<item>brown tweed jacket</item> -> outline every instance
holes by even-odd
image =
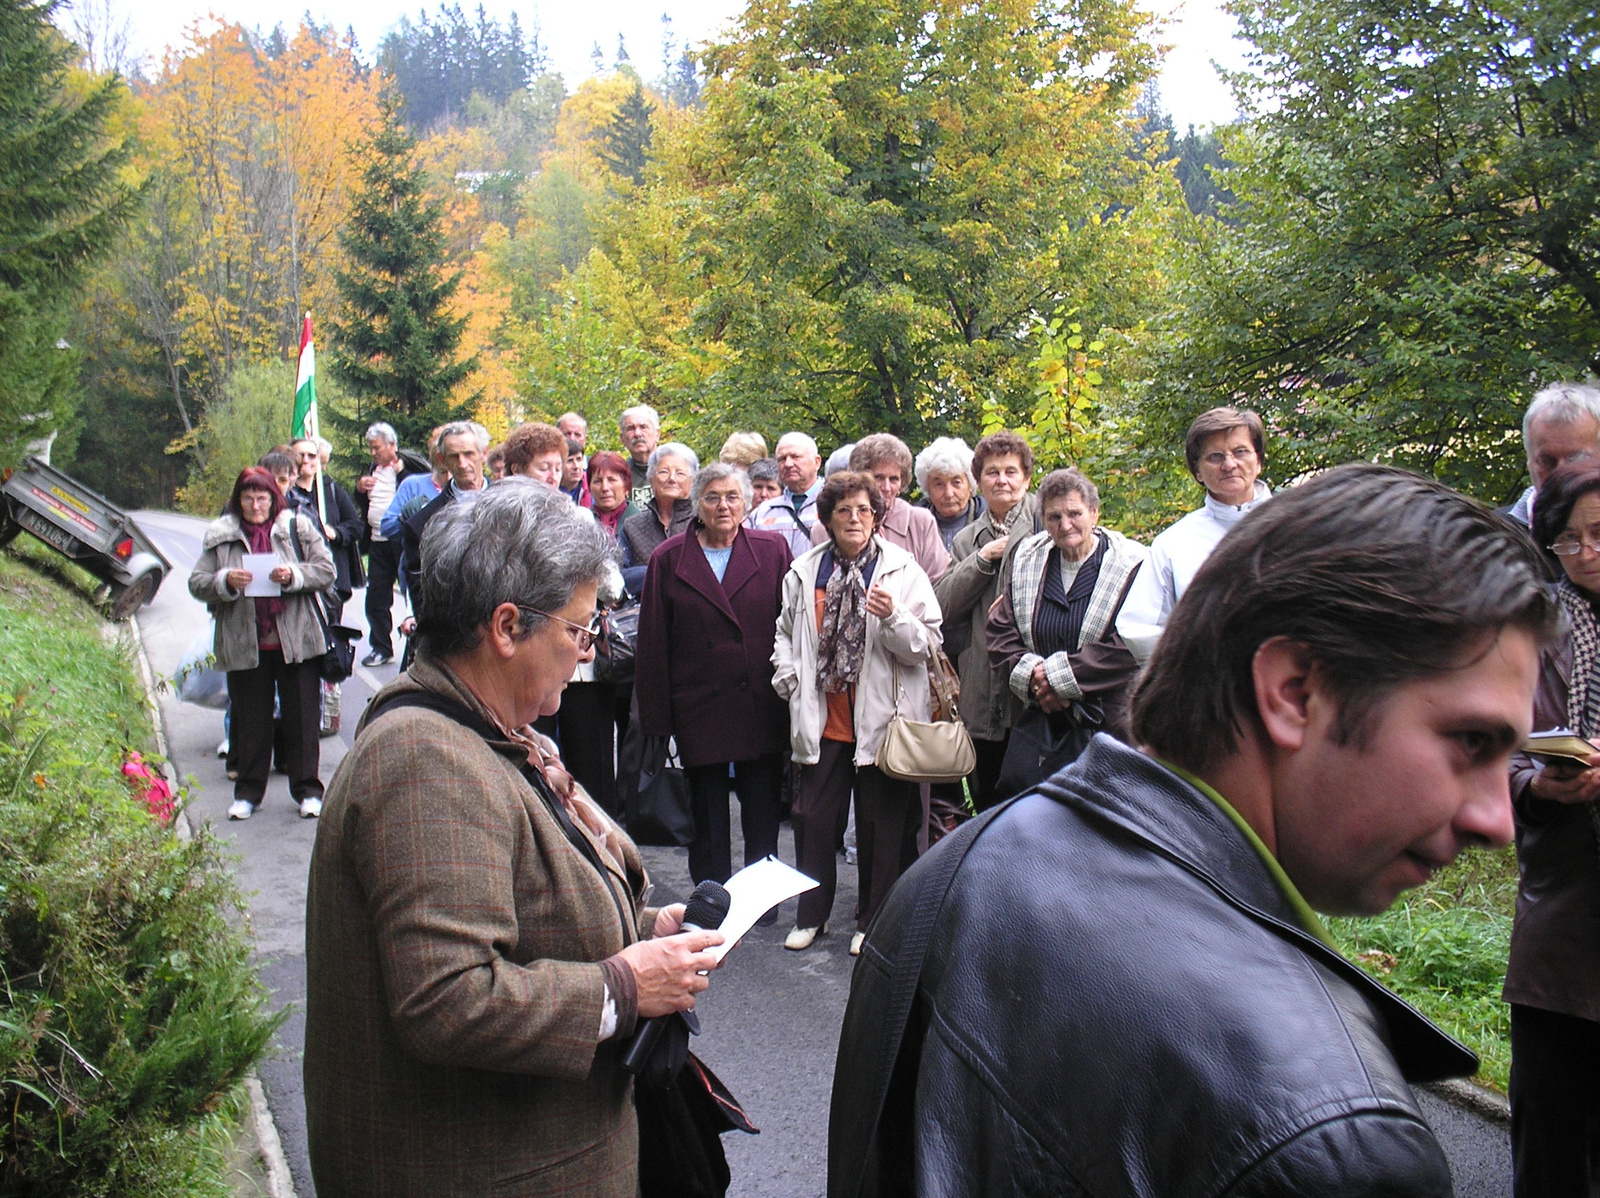
[[[627,877],[612,874],[616,891],[631,908],[632,927],[625,927],[607,887],[514,765],[476,735],[443,715],[415,707],[390,710],[366,721],[328,788],[311,864],[307,905],[307,995],[304,1073],[310,1155],[316,1188],[323,1197],[584,1194],[633,1198],[637,1187],[637,1133],[629,1078],[619,1067],[621,1037],[597,1045],[604,1001],[601,961],[648,932],[656,913],[642,905],[647,883],[636,849],[626,842]],[[426,687],[484,711],[447,668],[424,657],[378,696]]]

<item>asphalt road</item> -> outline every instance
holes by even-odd
[[[841,865],[835,932],[801,955],[783,950],[782,940],[793,920],[793,903],[785,904],[774,927],[752,931],[718,974],[698,1006],[704,1033],[693,1047],[739,1097],[762,1134],[723,1137],[734,1181],[730,1194],[763,1198],[814,1198],[825,1189],[827,1111],[835,1049],[853,962],[847,955],[849,914],[855,902],[855,869]],[[299,1195],[314,1195],[307,1158],[300,1067],[304,1023],[299,1013],[305,990],[303,917],[308,862],[317,824],[299,819],[282,775],[273,775],[264,804],[250,821],[229,823],[225,814],[233,792],[215,752],[222,730],[221,712],[185,705],[166,693],[161,701],[174,762],[191,795],[188,816],[195,825],[209,820],[237,855],[235,869],[240,888],[247,895],[263,980],[290,1015],[260,1073]],[[171,676],[193,639],[207,628],[207,614],[184,587],[206,522],[169,513],[139,512],[136,518],[174,563],[174,572],[138,620],[157,677]],[[1509,1143],[1503,1126],[1422,1092],[1424,1110],[1449,1155],[1459,1198],[1498,1198],[1509,1193]],[[373,693],[395,675],[394,666],[358,670],[344,686],[342,732],[322,742],[321,776],[327,781],[350,744],[356,722]],[[659,902],[685,898],[691,888],[683,850],[644,849]],[[344,612],[344,623],[365,628],[363,593],[359,591]],[[793,862],[792,835],[784,827],[779,854]]]

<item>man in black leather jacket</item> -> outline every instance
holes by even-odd
[[[1334,470],[1279,496],[1230,533],[1183,596],[1133,698],[1133,749],[1102,734],[1078,762],[1004,808],[977,832],[941,842],[903,878],[871,929],[855,973],[837,1061],[830,1131],[829,1195],[968,1195],[1449,1195],[1449,1168],[1408,1084],[1473,1073],[1476,1057],[1342,958],[1314,911],[1374,914],[1471,844],[1507,844],[1512,832],[1506,765],[1528,732],[1537,658],[1556,620],[1533,545],[1483,509],[1435,482],[1387,468],[1359,465]],[[941,873],[950,882],[932,929],[903,1042],[889,1013],[896,965],[916,960],[915,914]],[[885,1100],[875,1107],[875,1081],[899,1042]],[[967,850],[952,878],[941,855]]]

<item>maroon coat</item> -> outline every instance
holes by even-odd
[[[644,735],[675,736],[684,766],[746,760],[782,750],[788,741],[788,709],[772,688],[772,655],[784,577],[792,559],[786,539],[778,534],[740,528],[723,581],[719,583],[697,539],[695,521],[687,532],[668,538],[652,553],[642,594],[635,666],[635,691]]]

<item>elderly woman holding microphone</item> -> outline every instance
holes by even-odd
[[[921,811],[918,785],[886,776],[875,764],[888,724],[897,707],[907,719],[928,721],[931,695],[925,668],[940,643],[941,617],[929,578],[909,552],[876,535],[887,506],[874,477],[865,473],[840,472],[829,477],[817,497],[817,512],[831,539],[799,557],[787,573],[773,654],[774,689],[789,702],[792,755],[801,770],[793,820],[798,868],[822,884],[800,897],[797,921],[785,947],[803,951],[826,929],[836,886],[836,847],[845,829],[852,789],[855,793],[860,903],[850,952],[858,955],[867,926],[899,876],[914,862]]]
[[[375,696],[332,783],[311,862],[307,907],[307,994],[304,1072],[311,1166],[318,1191],[347,1196],[446,1194],[575,1194],[634,1198],[638,1189],[638,1141],[631,1080],[620,1061],[637,1020],[693,1008],[720,933],[680,930],[683,907],[645,907],[649,882],[634,844],[572,781],[532,721],[558,711],[565,682],[592,652],[598,583],[615,553],[609,537],[562,493],[528,480],[507,478],[473,504],[450,505],[431,521],[422,540],[421,646],[414,666]]]
[[[729,764],[739,798],[746,865],[777,852],[781,756],[788,730],[786,707],[773,691],[771,655],[790,553],[786,537],[741,527],[751,499],[748,476],[735,465],[714,462],[698,472],[690,496],[696,514],[687,532],[667,539],[652,555],[643,589],[635,665],[635,689],[644,736],[675,737],[691,793],[696,836],[687,848],[691,879],[725,882],[730,874]]]

